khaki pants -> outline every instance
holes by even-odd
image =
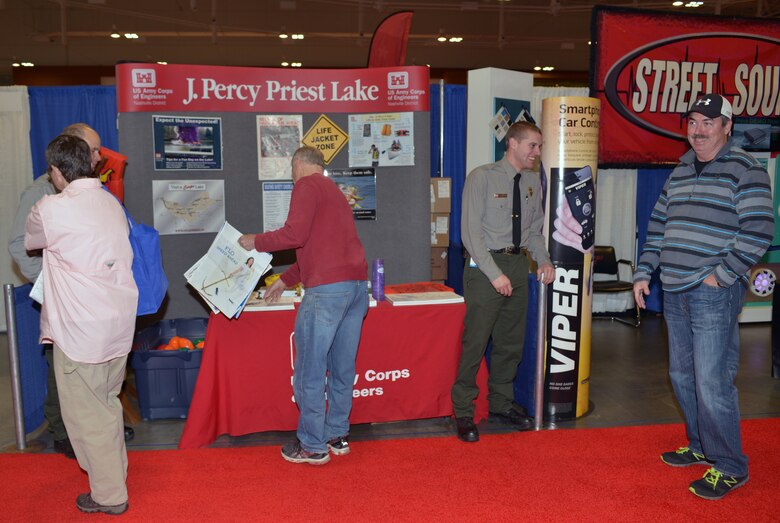
[[[55,344],[54,349],[54,369],[59,393],[62,416],[79,464],[88,474],[92,500],[103,505],[120,505],[128,500],[126,484],[127,468],[127,456],[124,438],[123,410],[118,395],[125,377],[127,355],[99,364],[90,364],[73,361]]]

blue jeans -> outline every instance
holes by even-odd
[[[748,458],[742,451],[738,394],[734,383],[739,363],[739,337],[737,317],[741,309],[745,288],[738,282],[728,288],[714,287],[703,283],[693,290],[676,293],[664,292],[664,317],[668,328],[670,369],[669,373],[677,400],[684,415],[689,448],[695,452],[704,454],[719,472],[734,476],[748,475]]]
[[[327,451],[327,441],[336,437],[347,436],[349,432],[349,416],[352,405],[352,393],[354,384],[356,356],[362,329],[362,323],[368,308],[367,281],[345,281],[305,289],[305,294],[297,314],[295,324],[295,340],[296,352],[294,364],[293,387],[295,399],[300,412],[297,434],[299,440],[306,451],[319,453]]]

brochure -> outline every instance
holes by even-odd
[[[225,222],[205,255],[184,273],[187,281],[199,294],[214,312],[218,311],[230,318],[238,316],[261,277],[271,268],[272,256],[268,253],[261,253],[255,250],[247,251],[237,242],[242,234],[229,224]]]

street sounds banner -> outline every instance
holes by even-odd
[[[555,279],[548,289],[545,389],[545,414],[554,419],[568,419],[585,415],[588,409],[590,370],[593,243],[595,235],[596,197],[595,186],[598,158],[600,103],[597,99],[585,97],[558,97],[542,100],[542,125],[544,146],[542,150],[542,173],[547,181],[545,234],[551,258],[556,270]]]
[[[601,101],[601,137],[599,145],[599,160],[602,165],[639,165],[677,162],[680,155],[687,150],[685,113],[699,96],[712,92],[724,95],[732,102],[735,121],[750,119],[751,124],[775,123],[780,115],[780,21],[712,16],[669,14],[649,11],[595,7],[592,16],[592,50],[591,93]],[[771,137],[776,150],[780,149],[780,130]]]

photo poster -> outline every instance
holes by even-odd
[[[336,169],[328,170],[328,175],[343,193],[352,211],[355,220],[376,220],[377,203],[376,198],[376,177],[374,168],[357,168],[353,169]]]
[[[302,115],[256,115],[258,150],[258,180],[279,180],[292,179],[291,168],[291,160],[294,153],[302,144]]]
[[[224,186],[224,180],[187,180],[183,181],[161,180],[152,180],[153,198],[154,228],[162,235],[206,233],[214,233],[219,231],[225,221]]]
[[[154,170],[222,170],[222,156],[221,117],[172,116],[153,115],[154,159]]]
[[[494,161],[498,161],[503,158],[506,148],[505,136],[510,126],[517,121],[524,120],[535,123],[533,119],[530,115],[530,102],[498,97],[494,97],[494,116],[490,122],[491,132],[495,135],[494,150]]]
[[[263,233],[279,229],[283,226],[287,219],[293,187],[293,182],[289,181],[281,181],[279,182],[262,182],[262,189],[263,229]]]
[[[398,113],[354,114],[349,116],[349,167],[406,166],[414,166],[414,139],[413,112]]]

